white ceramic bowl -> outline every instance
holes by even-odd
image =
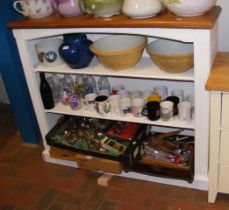
[[[185,43],[177,41],[171,40],[159,39],[148,44],[147,48],[146,49],[147,52],[150,56],[153,62],[157,65],[163,70],[172,73],[177,73],[186,71],[192,67],[194,63],[193,54],[193,44],[191,43]]]
[[[105,66],[112,69],[117,70],[122,70],[126,69],[131,68],[139,61],[141,57],[146,44],[146,39],[144,36],[130,35],[115,35],[111,36],[105,37],[95,41],[90,47],[91,51],[95,54],[100,62]]]
[[[63,42],[63,40],[58,38],[48,38],[50,39],[45,39],[39,42],[35,45],[35,47],[39,61],[40,61],[41,65],[46,66],[55,66],[59,65],[63,63],[63,61],[59,54],[58,50],[60,46]]]
[[[169,11],[170,9],[170,11],[178,16],[197,16],[202,15],[205,13],[216,4],[217,0],[161,0],[162,2]]]

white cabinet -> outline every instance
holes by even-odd
[[[209,193],[208,202],[214,203],[218,192],[229,193],[229,181],[228,183],[229,169],[229,114],[228,110],[229,104],[229,93],[226,92],[212,91],[210,93],[211,102],[210,115],[210,149],[209,160],[210,158],[209,165]]]
[[[216,57],[213,67],[206,84],[206,89],[210,91],[210,134],[209,167],[209,189],[208,200],[210,203],[214,203],[218,192],[229,193],[229,186],[228,182],[229,172],[229,108],[229,76],[228,72],[229,68],[229,52],[219,52]]]
[[[45,141],[45,136],[48,132],[55,124],[60,115],[65,114],[119,120],[119,116],[110,115],[104,116],[88,113],[82,110],[77,111],[73,111],[69,108],[64,107],[60,104],[51,110],[44,110],[42,104],[38,88],[39,83],[38,72],[80,74],[101,75],[105,75],[109,76],[114,84],[123,81],[128,88],[133,89],[136,83],[143,88],[152,87],[156,84],[166,83],[170,89],[174,87],[183,87],[187,92],[195,94],[195,117],[191,123],[184,123],[175,118],[169,122],[157,121],[150,121],[145,118],[125,117],[120,120],[143,123],[150,124],[161,129],[181,128],[195,135],[195,174],[194,181],[191,185],[184,181],[178,180],[159,178],[131,172],[121,174],[122,176],[136,178],[170,184],[191,187],[201,189],[207,189],[208,179],[208,131],[209,109],[208,105],[209,95],[204,88],[205,83],[217,50],[217,18],[220,12],[220,7],[215,7],[205,16],[201,16],[200,21],[192,21],[192,18],[183,20],[166,13],[160,17],[141,20],[131,20],[123,16],[105,20],[85,16],[73,18],[64,18],[63,20],[59,17],[50,17],[44,20],[23,20],[9,24],[13,31],[21,58],[27,82],[44,142],[44,149],[43,156],[45,161],[71,166],[77,167],[76,162],[51,158],[49,154],[49,147]],[[145,35],[150,39],[161,38],[177,40],[185,42],[190,42],[194,44],[194,68],[184,73],[176,74],[169,74],[160,70],[157,66],[152,63],[149,56],[145,53],[139,63],[132,69],[120,73],[103,67],[95,58],[87,69],[77,70],[70,69],[65,65],[47,68],[37,65],[38,61],[34,48],[34,44],[40,40],[50,37],[61,36],[68,33],[86,33],[88,37],[95,40],[99,37],[112,34],[134,34]]]

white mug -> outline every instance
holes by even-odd
[[[145,100],[141,98],[135,98],[132,100],[132,104],[131,111],[132,115],[136,117],[140,117],[142,116],[142,112],[145,102]]]
[[[161,119],[164,121],[168,121],[172,118],[173,114],[173,109],[174,103],[170,101],[164,101],[160,103],[160,107]]]
[[[192,107],[191,103],[187,101],[184,101],[178,104],[178,116],[181,121],[183,121],[190,122],[191,120],[192,113],[191,111]]]
[[[131,113],[131,99],[127,97],[123,97],[125,98],[121,98],[120,101],[120,111],[121,115],[125,116],[126,115]]]
[[[90,93],[86,95],[85,96],[83,101],[86,109],[86,110],[94,112],[96,111],[95,106],[95,99],[97,96],[98,95],[94,93]]]
[[[113,95],[109,96],[109,99],[108,99],[111,105],[111,113],[118,115],[120,115],[120,96],[118,95]]]
[[[14,9],[19,13],[27,17],[32,18],[42,18],[53,14],[54,12],[54,10],[51,5],[51,0],[17,0],[19,1],[15,1],[13,4]]]
[[[111,108],[111,106],[109,102],[108,101],[108,97],[104,95],[100,95],[96,97],[95,100],[95,106],[96,110],[99,114],[104,115],[110,112]]]

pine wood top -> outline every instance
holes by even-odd
[[[206,84],[205,87],[206,90],[225,91],[228,92],[229,90],[229,52],[219,52],[217,55],[213,65],[212,69],[210,73]]]
[[[167,10],[165,10],[156,16],[151,18],[145,19],[141,19],[137,20],[135,19],[131,19],[124,15],[112,16],[114,17],[103,19],[105,18],[94,18],[93,16],[85,14],[80,16],[74,17],[61,17],[57,15],[53,15],[45,18],[35,19],[27,19],[27,18],[15,21],[8,24],[8,28],[15,29],[25,29],[48,28],[120,28],[124,27],[133,28],[180,28],[205,29],[209,29],[213,27],[222,9],[218,6],[215,6],[204,15],[196,17],[179,17],[174,15]]]

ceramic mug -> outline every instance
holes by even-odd
[[[123,97],[125,98],[121,98],[120,101],[120,111],[121,115],[125,116],[126,115],[131,113],[131,99],[128,97]]]
[[[94,93],[90,93],[86,95],[85,96],[83,101],[86,109],[86,110],[94,112],[96,111],[95,106],[95,99],[97,96],[98,95]]]
[[[109,97],[109,101],[111,105],[111,113],[118,115],[120,115],[120,96],[118,95],[110,95]]]
[[[178,104],[178,116],[181,121],[191,122],[189,121],[191,121],[191,117],[192,113],[191,110],[192,106],[190,102],[186,101],[184,101]]]
[[[54,12],[54,10],[51,5],[51,0],[17,0],[19,1],[15,1],[13,4],[14,9],[19,13],[27,17],[32,18],[42,18],[53,14]]]
[[[172,117],[173,116],[174,104],[172,101],[164,101],[160,103],[160,107],[161,119],[164,121],[169,121]]]
[[[95,104],[96,110],[99,114],[104,115],[107,113],[109,113],[111,109],[111,105],[108,101],[108,97],[105,95],[100,95],[96,97],[95,100]]]
[[[132,104],[131,111],[132,115],[136,117],[140,117],[142,116],[142,112],[145,102],[145,100],[141,98],[135,98],[132,100]]]
[[[160,103],[157,101],[150,101],[146,103],[146,107],[145,108],[144,107],[142,111],[142,115],[147,117],[149,120],[154,121],[158,120],[160,117]]]

